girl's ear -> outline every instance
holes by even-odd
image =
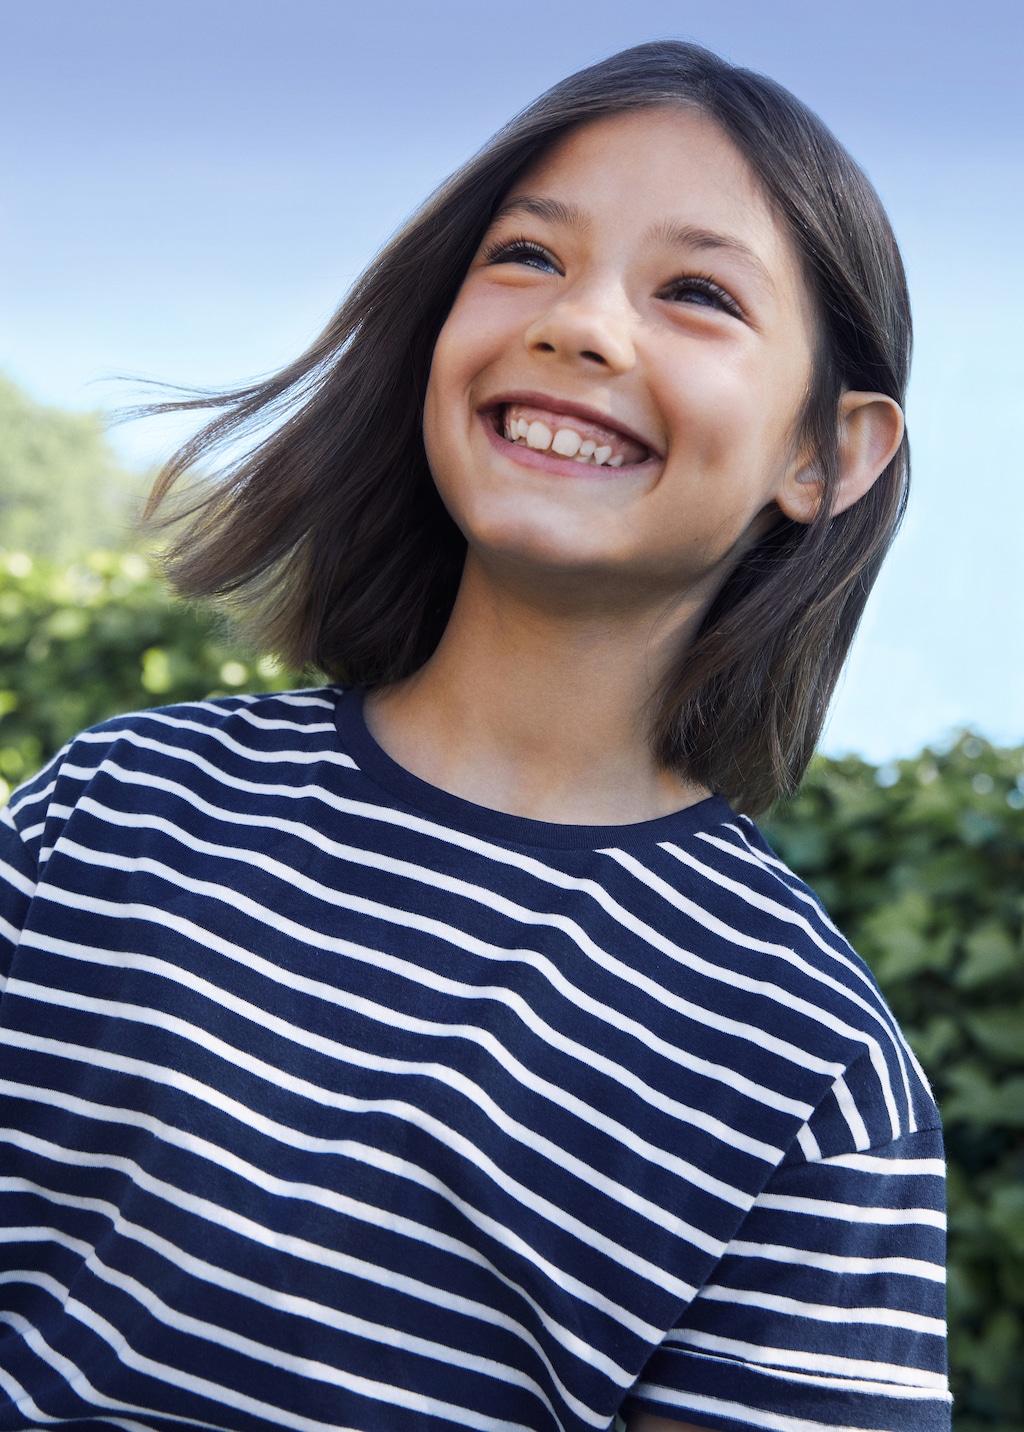
[[[904,418],[902,410],[893,399],[878,393],[848,391],[841,397],[839,414],[839,471],[832,510],[833,515],[842,512],[866,494],[894,456],[903,438]],[[817,514],[822,497],[823,483],[813,461],[796,464],[784,480],[775,501],[786,516],[798,522],[809,524]]]

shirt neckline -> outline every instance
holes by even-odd
[[[514,845],[577,849],[594,849],[641,845],[686,838],[700,831],[710,830],[736,817],[723,797],[714,794],[684,809],[650,820],[619,825],[577,825],[545,822],[484,807],[430,784],[398,764],[381,748],[367,729],[363,708],[365,692],[362,688],[336,689],[334,720],[343,749],[350,754],[363,774],[391,796],[421,814],[450,828]]]

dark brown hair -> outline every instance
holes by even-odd
[[[437,495],[426,461],[421,430],[423,401],[434,344],[494,212],[516,178],[570,129],[599,117],[642,108],[684,105],[715,120],[742,153],[797,247],[817,313],[818,348],[800,436],[811,443],[827,492],[817,519],[806,526],[785,519],[743,556],[720,590],[696,637],[669,674],[650,715],[652,746],[660,762],[722,793],[741,809],[757,812],[796,786],[807,764],[870,589],[903,514],[909,468],[906,441],[867,496],[833,518],[828,497],[836,478],[839,401],[844,390],[876,391],[903,403],[910,355],[910,312],[901,258],[881,203],[862,172],[817,117],[780,86],[692,44],[660,40],[623,51],[560,82],[516,118],[440,189],[374,260],[310,350],[274,377],[230,393],[198,396],[158,408],[222,410],[163,468],[150,498],[146,517],[158,528],[179,524],[164,558],[170,580],[187,597],[226,599],[252,642],[297,669],[312,664],[342,682],[375,687],[409,676],[432,655],[451,612],[464,560],[465,542]],[[219,482],[196,481],[169,504],[169,491],[186,472],[246,434],[254,434],[246,454],[226,460]]]

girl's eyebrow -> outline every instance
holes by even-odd
[[[769,270],[761,259],[746,243],[732,235],[691,225],[679,225],[666,220],[648,230],[647,238],[655,243],[698,251],[724,251],[751,271],[766,286],[774,292],[775,285]]]
[[[519,195],[508,200],[500,206],[494,215],[491,223],[496,223],[514,214],[523,213],[579,230],[583,230],[589,227],[590,221],[583,210],[577,206],[555,199],[526,195]]]

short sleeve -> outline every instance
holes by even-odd
[[[833,1428],[896,1432],[944,1432],[950,1425],[950,1397],[946,1378],[944,1169],[940,1131],[932,1128],[902,1136],[885,1145],[825,1158],[808,1157],[799,1147],[781,1164],[749,1212],[708,1281],[651,1358],[623,1407],[712,1428],[804,1432]]]
[[[0,994],[6,985],[14,955],[20,941],[45,855],[44,843],[48,826],[53,824],[53,799],[61,761],[66,752],[62,751],[31,780],[14,792],[8,804],[0,810]]]
[[[15,950],[18,944],[35,888],[35,861],[15,825],[7,807],[0,811],[0,994],[5,986]]]

